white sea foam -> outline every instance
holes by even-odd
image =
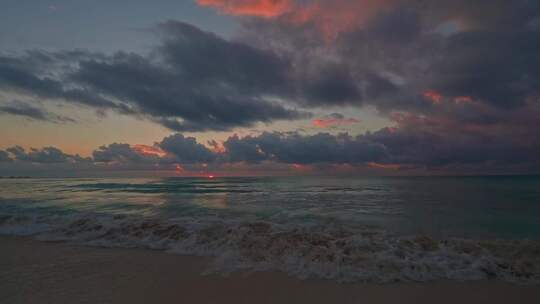
[[[262,222],[230,221],[215,217],[188,217],[165,221],[154,218],[145,218],[130,216],[107,216],[91,214],[65,216],[0,216],[0,234],[34,236],[41,240],[59,240],[106,247],[130,247],[164,250],[175,253],[216,257],[213,271],[226,272],[241,270],[280,270],[301,278],[320,278],[351,282],[357,281],[382,283],[400,281],[465,280],[495,279],[521,283],[540,284],[540,241],[481,241],[457,239],[435,240],[426,236],[399,237],[371,229],[347,230],[334,225],[302,227]]]

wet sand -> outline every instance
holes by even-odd
[[[240,273],[227,276],[215,275],[201,275],[212,261],[206,258],[181,256],[148,250],[94,248],[62,243],[41,242],[25,238],[0,237],[0,303],[198,303],[367,303],[371,304],[382,303],[476,303],[537,303],[540,298],[540,286],[521,286],[498,282],[470,282],[404,283],[384,285],[368,284],[341,284],[329,281],[313,280],[299,280],[282,273],[267,272],[255,273]]]

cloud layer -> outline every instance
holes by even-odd
[[[507,137],[504,133],[495,132],[490,136],[473,129],[463,132],[449,131],[455,127],[421,117],[408,115],[396,117],[396,126],[355,136],[345,133],[334,135],[327,133],[304,135],[297,132],[265,132],[258,135],[239,136],[233,135],[223,142],[210,141],[208,145],[200,144],[195,138],[177,134],[169,136],[151,146],[113,143],[96,149],[91,157],[87,158],[68,154],[55,147],[26,150],[17,146],[0,151],[0,167],[15,171],[19,168],[25,168],[34,174],[50,172],[51,166],[60,164],[65,168],[92,170],[101,172],[135,170],[166,175],[197,175],[209,172],[220,172],[224,175],[234,175],[241,171],[245,174],[263,174],[272,167],[276,174],[314,173],[353,174],[365,173],[368,168],[383,174],[425,174],[431,172],[462,174],[477,173],[531,173],[540,171],[540,141],[526,142]]]
[[[144,117],[177,131],[228,130],[235,127],[249,127],[258,122],[271,122],[277,120],[288,120],[311,117],[308,111],[300,111],[271,100],[267,96],[284,94],[287,90],[289,62],[268,51],[257,49],[241,43],[227,41],[215,35],[181,22],[170,21],[160,25],[157,30],[163,41],[150,56],[119,52],[111,56],[82,52],[49,53],[34,51],[20,57],[0,57],[0,88],[9,92],[23,93],[39,98],[61,100],[103,110],[111,110],[124,114]]]
[[[102,111],[111,111],[153,121],[177,132],[226,131],[279,121],[310,120],[316,127],[345,129],[359,122],[345,110],[369,107],[395,124],[377,131],[360,134],[272,132],[271,127],[261,128],[267,132],[241,137],[232,135],[222,143],[214,140],[207,146],[181,134],[172,135],[151,146],[114,144],[98,148],[93,155],[91,163],[147,164],[162,166],[212,164],[222,166],[239,163],[254,164],[269,162],[285,165],[317,166],[321,164],[361,166],[382,169],[425,168],[446,169],[467,168],[473,172],[513,168],[522,172],[537,172],[540,152],[540,137],[535,130],[540,119],[540,9],[539,1],[521,0],[514,1],[454,0],[422,1],[393,0],[375,1],[329,0],[297,1],[197,0],[198,5],[241,18],[241,28],[234,38],[228,40],[179,21],[162,22],[154,30],[160,42],[146,55],[120,51],[112,55],[79,51],[30,51],[24,54],[0,56],[0,90],[43,102],[69,103]],[[80,161],[75,157],[53,150],[22,151],[13,147],[0,155],[4,163],[35,162],[39,160]],[[68,120],[30,104],[2,103],[0,114],[22,116],[36,120]],[[312,113],[324,113],[315,118]]]

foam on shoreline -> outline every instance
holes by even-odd
[[[92,246],[138,248],[162,250],[174,253],[215,257],[214,272],[228,272],[243,270],[280,270],[300,278],[321,278],[349,282],[371,282],[380,283],[417,281],[422,282],[448,279],[461,281],[491,279],[524,284],[540,284],[540,242],[525,240],[476,240],[456,239],[436,240],[426,236],[396,236],[369,228],[350,230],[335,225],[298,227],[259,221],[226,220],[216,217],[188,217],[165,221],[157,218],[143,218],[134,216],[116,215],[77,214],[52,216],[39,215],[33,216],[0,215],[0,234],[32,236],[40,240],[74,242]]]

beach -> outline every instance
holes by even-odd
[[[279,272],[268,272],[234,273],[229,275],[213,274],[204,274],[211,262],[209,258],[184,256],[149,250],[88,247],[60,242],[45,242],[19,237],[0,237],[0,293],[4,304],[19,303],[476,303],[537,303],[540,293],[540,286],[518,285],[494,281],[373,284],[354,283],[346,284],[324,280],[300,280]]]

